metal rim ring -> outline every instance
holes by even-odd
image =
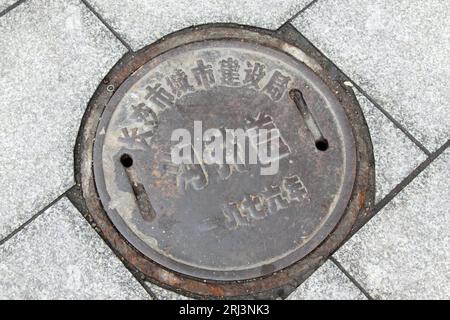
[[[131,267],[135,268],[151,281],[168,288],[178,290],[196,297],[228,297],[243,296],[264,297],[283,296],[293,290],[339,246],[349,233],[359,214],[370,207],[373,202],[373,185],[374,175],[372,147],[369,134],[361,111],[350,89],[331,78],[322,62],[309,58],[307,54],[297,47],[289,44],[275,34],[267,31],[234,26],[208,25],[178,32],[134,54],[127,54],[111,71],[100,85],[89,104],[80,132],[76,152],[76,177],[82,191],[86,207],[105,239],[111,244],[113,248]],[[298,59],[314,70],[327,85],[335,91],[345,109],[348,118],[353,125],[352,130],[356,138],[357,164],[356,180],[346,213],[335,229],[323,243],[302,260],[268,277],[245,281],[206,281],[182,275],[166,269],[150,260],[140,253],[123,238],[108,218],[99,200],[95,184],[92,165],[93,157],[93,143],[98,123],[104,108],[113,94],[107,89],[113,86],[118,89],[122,83],[143,64],[166,51],[184,44],[198,41],[216,39],[242,39],[242,38],[282,50]]]

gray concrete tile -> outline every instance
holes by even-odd
[[[294,21],[295,27],[301,32],[326,55],[367,92],[431,151],[438,149],[450,136],[450,89],[448,80],[450,76],[450,21],[447,14],[450,10],[450,1],[434,0],[427,1],[415,0],[400,0],[396,1],[378,0],[372,1],[350,0],[321,0],[307,10]]]
[[[6,9],[10,6],[14,4],[14,3],[18,1],[16,0],[0,0],[0,12],[1,12]]]
[[[438,158],[383,210],[346,244],[335,256],[344,267],[374,298],[385,299],[450,299],[450,200],[449,196],[450,184],[450,148]]]
[[[185,296],[166,289],[160,287],[153,284],[149,282],[146,282],[146,284],[159,300],[193,300],[190,298]]]
[[[367,298],[333,262],[328,261],[320,268],[292,294],[288,298],[288,300],[366,300]]]
[[[150,299],[142,287],[73,206],[66,197],[53,206],[0,247],[0,299],[140,299]]]
[[[374,150],[376,169],[376,203],[383,198],[403,180],[418,166],[428,157],[400,130],[379,110],[365,97],[356,90],[354,90],[360,104],[369,127]]]
[[[253,0],[217,0],[213,1],[165,0],[144,1],[136,0],[120,0],[116,1],[102,0],[87,0],[124,39],[135,50],[153,42],[169,33],[195,25],[217,22],[228,23],[228,22],[261,27],[275,30],[308,4],[311,0],[267,0],[263,1]]]
[[[0,240],[73,185],[73,149],[82,116],[88,102],[99,82],[126,50],[84,5],[75,0],[61,1],[30,0],[25,2],[0,19],[0,123],[2,130],[2,136],[0,140],[0,173],[2,186],[0,190]]]

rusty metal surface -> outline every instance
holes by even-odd
[[[283,296],[292,290],[328,256],[345,239],[359,213],[368,209],[373,197],[373,158],[369,136],[360,109],[351,93],[327,74],[322,63],[312,59],[303,50],[267,33],[232,27],[214,27],[207,29],[199,28],[179,33],[136,54],[127,56],[109,74],[90,103],[79,138],[77,178],[83,191],[86,207],[106,239],[127,262],[155,283],[196,296],[211,297],[226,297],[241,296],[266,297],[267,293]],[[279,127],[289,153],[281,162],[279,175],[264,177],[255,174],[257,168],[224,173],[216,168],[206,168],[203,182],[199,185],[185,184],[180,189],[180,168],[173,168],[167,164],[167,154],[170,150],[170,134],[173,129],[190,126],[194,120],[202,120],[207,127],[237,128],[262,115]],[[230,224],[222,209],[224,205],[240,202],[247,195],[259,196],[273,187],[285,187],[287,182],[295,182],[299,196],[290,201],[284,196],[284,206],[272,205],[261,219],[248,220],[245,225]],[[132,134],[149,132],[142,120],[136,117],[132,107],[146,102],[144,93],[148,86],[167,85],[166,79],[177,70],[184,70],[191,86],[178,94],[166,87],[166,92],[171,94],[170,106],[154,116],[153,133],[149,139],[133,139]],[[220,62],[230,59],[243,66],[234,84],[221,79]],[[205,83],[197,82],[193,71],[200,61],[213,67],[215,83],[206,88]],[[266,73],[256,87],[245,86],[245,70],[257,63],[265,64]],[[276,72],[291,79],[280,97],[264,90]],[[139,183],[146,191],[142,207],[149,200],[152,215],[146,218],[136,196]],[[120,164],[120,156],[131,155],[136,173],[130,173]],[[327,145],[322,151],[316,143],[325,140]],[[293,92],[289,95],[290,89],[301,90],[301,98]]]
[[[282,269],[301,259],[325,239],[343,215],[352,191],[355,177],[355,148],[350,125],[340,104],[328,87],[310,69],[287,54],[252,43],[233,40],[211,40],[177,47],[148,62],[120,86],[107,105],[98,128],[94,150],[94,169],[96,185],[104,208],[119,231],[134,247],[159,264],[187,275],[214,280],[243,280],[265,276]],[[175,165],[171,160],[171,135],[177,128],[189,128],[192,133],[194,121],[202,121],[203,130],[214,128],[250,128],[254,126],[279,128],[281,137],[279,173],[272,176],[259,175],[260,165],[209,165],[202,163],[193,166]],[[301,114],[287,92],[298,88],[311,108],[307,116]],[[134,186],[120,161],[122,155],[132,156],[139,184]],[[149,205],[140,205],[142,197],[149,198],[155,213],[155,219],[146,219]],[[327,150],[319,151],[315,143],[325,136],[329,137]],[[223,66],[233,65],[234,74],[223,72]],[[171,88],[173,81],[184,79],[181,87]],[[277,78],[285,82],[283,86],[272,87]],[[247,79],[246,74],[260,70],[253,78]],[[143,186],[141,191],[136,192],[139,185]]]

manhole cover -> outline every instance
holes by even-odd
[[[358,153],[371,151],[366,129],[357,128],[348,113],[358,109],[350,95],[327,77],[321,64],[311,59],[302,51],[275,37],[244,29],[218,27],[181,33],[124,60],[108,76],[91,103],[91,115],[83,132],[87,145],[83,151],[87,182],[82,180],[85,199],[91,213],[106,236],[113,231],[135,255],[156,266],[150,271],[125,254],[125,258],[147,276],[160,283],[201,294],[203,289],[187,288],[168,276],[185,278],[194,282],[204,280],[221,284],[215,295],[236,295],[225,290],[228,282],[267,278],[303,261],[326,240],[351,209],[353,220],[365,204],[366,198],[356,208],[349,208],[356,194],[369,188],[366,184],[359,191],[357,184],[362,174],[369,176],[371,171],[366,168],[370,154],[362,158]],[[252,293],[244,287],[242,293]],[[111,224],[102,226],[102,220]]]

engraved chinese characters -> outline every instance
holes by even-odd
[[[158,124],[158,119],[157,114],[169,108],[173,108],[177,100],[184,95],[200,90],[205,90],[222,85],[236,87],[247,87],[257,90],[261,90],[266,94],[274,101],[280,100],[287,91],[291,78],[290,76],[283,74],[279,69],[267,70],[266,64],[256,61],[246,61],[242,66],[238,60],[228,56],[228,58],[219,60],[216,64],[210,64],[206,63],[201,59],[196,60],[194,65],[183,69],[179,68],[175,69],[161,81],[145,87],[145,100],[131,106],[133,110],[133,116],[138,120],[142,120],[142,126],[138,128],[122,128],[123,138],[133,138],[140,142],[147,144],[151,139]]]
[[[245,195],[243,199],[240,203],[230,203],[223,206],[223,213],[225,214],[227,227],[231,229],[236,229],[242,226],[250,226],[253,221],[261,220],[270,215],[276,214],[278,211],[289,208],[289,206],[293,201],[300,202],[307,199],[308,191],[298,176],[294,176],[283,179],[281,186],[271,186],[263,190],[257,195]]]

